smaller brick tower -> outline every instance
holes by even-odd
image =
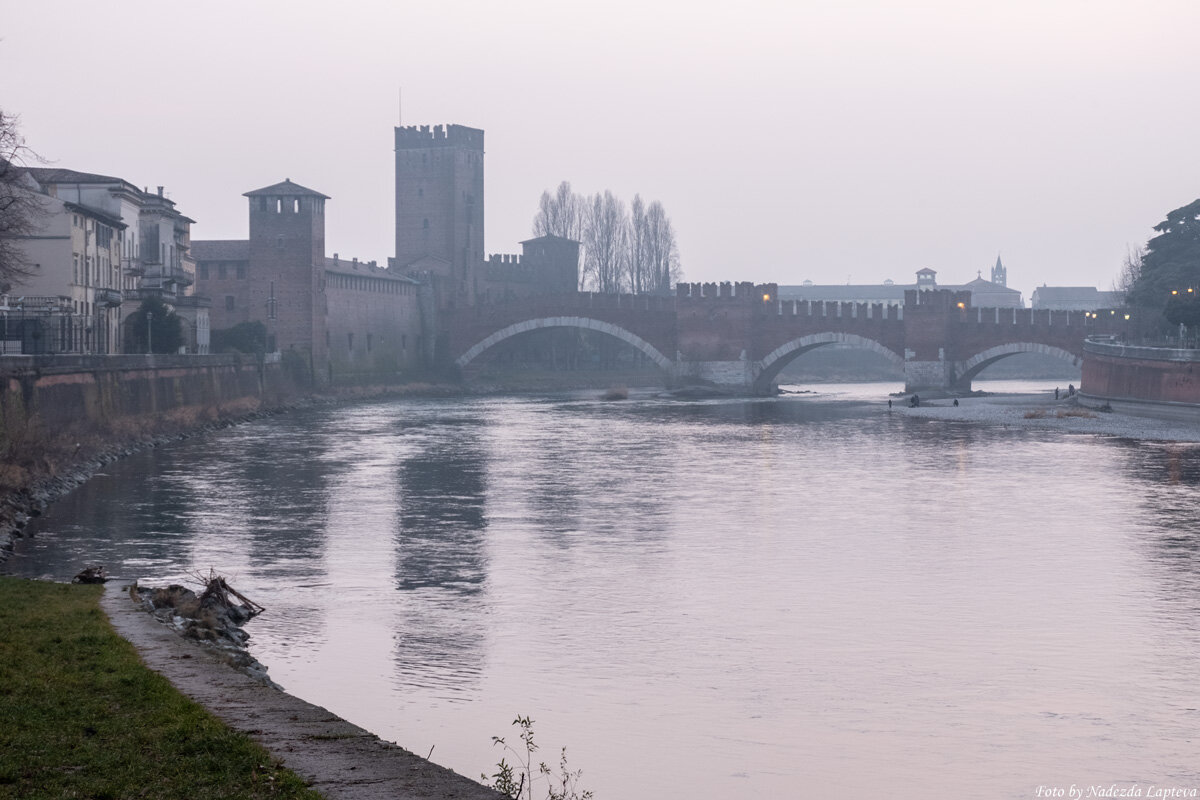
[[[248,298],[251,319],[264,319],[267,328],[268,350],[298,351],[305,357],[314,376],[322,376],[327,361],[324,271],[325,238],[324,205],[327,196],[287,180],[281,183],[245,193],[249,200],[249,251]]]

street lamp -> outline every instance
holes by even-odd
[[[152,327],[153,313],[148,311],[147,314],[147,354],[152,354]]]

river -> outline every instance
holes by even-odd
[[[556,766],[560,746],[597,798],[866,797],[1033,798],[1043,788],[1119,784],[1200,789],[1200,448],[1182,445],[920,420],[886,410],[887,384],[857,384],[770,399],[681,402],[638,393],[625,402],[602,402],[593,394],[386,402],[289,413],[163,447],[120,461],[49,509],[4,570],[66,579],[86,563],[105,563],[112,574],[156,585],[214,568],[268,611],[248,625],[253,653],[288,690],[473,778],[496,770],[492,735],[515,737],[514,716],[532,716],[542,759]],[[1014,382],[991,388],[1046,390]]]

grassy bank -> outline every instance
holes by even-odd
[[[101,587],[54,584],[0,577],[0,798],[319,798],[296,775],[274,764],[265,750],[229,728],[142,665],[132,646],[113,632],[98,604]]]

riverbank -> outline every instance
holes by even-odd
[[[925,401],[917,408],[910,408],[905,400],[894,401],[893,412],[922,419],[979,424],[1007,428],[1090,434],[1153,441],[1184,442],[1200,442],[1200,426],[1186,423],[1090,409],[1079,404],[1076,398],[1054,400],[1052,393],[1040,394],[1002,395],[958,398],[959,405],[954,407],[952,398]]]
[[[501,794],[410,752],[328,711],[230,667],[217,650],[199,647],[176,634],[131,600],[125,588],[110,582],[99,602],[117,634],[135,647],[145,666],[167,679],[175,689],[210,712],[224,724],[266,750],[274,760],[301,777],[310,787],[331,800],[374,800],[378,798],[455,798],[459,800],[500,800]],[[250,796],[234,793],[224,796]]]
[[[99,609],[102,586],[75,586],[0,577],[0,720],[0,795],[26,797],[290,798],[320,800],[299,776],[286,769],[263,748],[225,725],[142,664],[133,646],[115,633]]]

